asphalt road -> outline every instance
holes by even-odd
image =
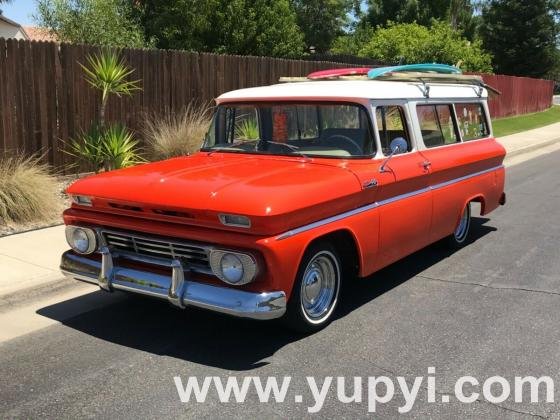
[[[428,377],[428,367],[435,367],[436,403],[428,402],[425,379],[409,417],[527,418],[560,416],[560,273],[560,151],[509,168],[507,179],[508,204],[485,218],[475,218],[471,245],[453,254],[440,245],[431,246],[364,280],[346,286],[339,318],[325,330],[312,336],[296,336],[276,324],[237,320],[193,309],[181,312],[154,300],[93,293],[39,308],[38,315],[62,322],[0,344],[0,418],[71,418],[88,417],[141,418],[170,417],[295,418],[309,415],[307,407],[315,405],[305,378],[312,375],[320,384],[325,376],[345,376],[350,387],[354,376],[367,377],[405,377],[410,385],[416,376]],[[285,403],[260,403],[254,391],[245,403],[219,403],[213,389],[205,403],[181,403],[172,377],[179,375],[185,384],[190,375],[202,379],[206,376],[258,376],[264,381],[269,375],[293,377]],[[482,382],[496,374],[513,382],[513,376],[551,376],[556,384],[555,403],[531,404],[526,388],[521,403],[513,402],[513,396],[498,405],[480,398],[472,404],[459,403],[452,392],[457,379],[467,374]],[[318,415],[322,417],[365,417],[368,413],[366,388],[363,403],[340,403],[332,390]],[[405,400],[398,387],[393,401],[375,406],[380,417],[396,417]],[[442,402],[443,395],[450,395],[450,403]],[[90,303],[104,301],[102,308]],[[78,307],[91,308],[79,314]],[[295,402],[298,394],[303,402]]]

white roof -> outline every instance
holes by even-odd
[[[341,81],[318,81],[283,83],[267,86],[234,90],[223,94],[217,98],[217,103],[242,100],[299,99],[331,99],[335,98],[356,99],[424,99],[422,84],[413,82],[362,80],[343,80]],[[442,83],[430,83],[429,98],[478,98],[479,87],[473,85]],[[488,94],[486,89],[483,89],[482,98],[487,98]]]

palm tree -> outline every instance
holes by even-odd
[[[85,80],[93,87],[101,91],[102,96],[99,114],[99,124],[100,128],[104,128],[105,124],[105,109],[110,95],[113,94],[119,97],[123,96],[131,96],[133,91],[142,89],[138,86],[139,80],[131,81],[125,80],[134,70],[128,67],[122,58],[113,50],[103,50],[102,52],[94,55],[88,55],[87,60],[88,67],[80,64],[85,73]]]
[[[88,163],[96,173],[101,169],[111,170],[132,165],[144,161],[137,153],[138,142],[133,138],[133,134],[122,125],[111,125],[105,128],[105,109],[110,95],[123,96],[131,96],[134,90],[140,90],[139,80],[131,81],[126,80],[134,70],[127,66],[123,59],[119,57],[115,50],[104,49],[100,53],[87,56],[87,66],[80,63],[85,75],[85,80],[93,87],[101,92],[101,101],[98,121],[92,125],[89,131],[85,131],[70,140],[65,149],[66,153]]]

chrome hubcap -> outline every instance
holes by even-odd
[[[313,321],[318,321],[328,315],[336,300],[338,292],[338,284],[340,275],[340,271],[335,257],[329,251],[322,251],[315,256],[309,263],[304,274],[301,289],[301,299],[302,307],[306,315]]]
[[[454,234],[455,238],[458,242],[462,242],[467,236],[470,222],[470,208],[467,204],[467,206],[464,210],[459,223]]]

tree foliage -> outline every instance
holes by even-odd
[[[558,24],[555,18],[560,10],[557,1],[543,0],[491,0],[483,10],[483,17],[484,25],[480,28],[485,48],[492,52],[494,56],[494,64],[496,72],[503,74],[542,77],[551,73],[558,64],[558,52],[557,48],[558,36]]]
[[[369,0],[367,12],[364,19],[366,23],[373,27],[381,26],[384,27],[390,22],[399,23],[417,23],[424,26],[430,26],[433,19],[447,21],[451,24],[452,28],[460,31],[470,39],[473,39],[476,31],[477,18],[473,14],[475,6],[474,2],[469,0]]]
[[[158,48],[180,49],[221,53],[263,55],[281,57],[298,56],[303,52],[304,46],[303,35],[296,22],[296,16],[288,0],[208,0],[204,1],[192,0],[148,0],[143,2],[133,2],[135,12],[144,28],[147,39],[154,39]]]
[[[329,50],[335,38],[343,34],[343,30],[349,23],[349,13],[354,7],[354,0],[291,0],[292,6],[296,12],[297,22],[304,34],[305,38],[305,43],[307,48],[314,47],[318,53],[324,53]]]
[[[361,23],[355,27],[353,32],[342,35],[335,39],[332,45],[331,52],[337,54],[345,55],[345,54],[357,56],[362,48],[374,37],[376,30],[372,27],[366,24]]]
[[[120,0],[37,0],[37,7],[38,13],[35,17],[40,26],[46,27],[62,42],[82,43],[96,45],[123,47],[141,47],[145,45],[142,29],[130,16],[130,10],[127,5]]]
[[[464,38],[446,22],[433,21],[429,28],[416,23],[402,24],[397,24],[389,22],[386,28],[378,28],[369,41],[358,51],[359,55],[387,62],[404,64],[413,63],[434,62],[454,65],[460,62],[460,66],[464,71],[491,72],[491,56],[483,50],[480,41],[471,42]]]

